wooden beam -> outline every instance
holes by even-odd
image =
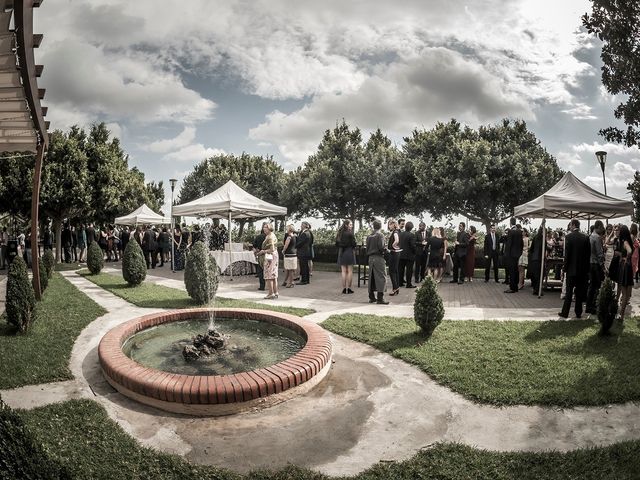
[[[33,183],[31,213],[31,240],[33,283],[34,292],[37,300],[40,300],[42,296],[40,281],[39,266],[38,231],[39,222],[38,219],[39,204],[40,186],[44,149],[42,144],[39,144],[36,154],[36,160],[34,172]]]
[[[43,39],[44,35],[42,34],[34,34],[33,37],[33,48],[38,48],[40,45]]]
[[[46,91],[46,89],[42,88],[38,88],[38,97],[40,100],[44,99]]]
[[[41,112],[42,110],[42,115],[45,116],[46,116],[48,111],[48,107],[42,107]]]
[[[42,74],[44,69],[44,65],[36,65],[35,68],[36,73],[36,77],[40,78]]]

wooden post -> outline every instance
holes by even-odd
[[[41,142],[37,148],[34,172],[32,197],[31,214],[31,250],[33,279],[32,279],[36,300],[41,300],[41,290],[39,270],[38,228],[39,224],[38,216],[40,187],[42,167],[42,163],[44,154],[44,148]]]

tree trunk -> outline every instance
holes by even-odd
[[[62,219],[58,219],[54,218],[53,222],[53,226],[55,234],[55,242],[56,246],[55,251],[55,258],[57,264],[62,262],[61,242],[62,224]]]
[[[244,229],[246,222],[246,220],[239,220],[239,226],[238,241],[241,241]]]

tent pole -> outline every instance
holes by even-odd
[[[231,212],[229,209],[228,218],[228,240],[229,258],[230,280],[232,283],[233,279],[233,274],[231,258],[232,253],[231,246],[232,235],[231,226]]]
[[[546,240],[546,230],[545,225],[546,221],[543,212],[543,218],[541,226],[542,231],[541,252],[541,268],[539,286],[538,298],[540,299],[542,295],[542,291],[544,279],[545,264]]]

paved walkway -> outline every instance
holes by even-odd
[[[640,438],[640,406],[632,403],[598,408],[559,409],[521,406],[500,408],[476,404],[439,385],[417,368],[365,345],[334,335],[334,363],[328,377],[308,394],[264,410],[218,418],[195,418],[165,413],[129,400],[114,390],[102,377],[97,358],[97,346],[101,337],[113,326],[154,310],[135,307],[72,272],[64,272],[64,276],[109,312],[86,327],[75,342],[70,364],[75,380],[26,387],[0,392],[4,400],[13,407],[31,408],[73,398],[92,398],[104,406],[110,417],[143,445],[182,455],[191,461],[246,471],[257,467],[280,468],[289,463],[312,468],[335,476],[358,473],[381,460],[401,460],[410,457],[423,447],[436,442],[458,442],[484,449],[506,451],[569,450]],[[307,318],[318,321],[335,312],[372,308],[360,301],[362,294],[356,293],[354,301],[342,301],[342,297],[321,301],[293,295],[278,302],[315,307],[319,312]],[[236,281],[221,284],[220,295],[237,298],[258,299],[251,282]],[[393,307],[377,307],[376,313],[409,314],[411,306],[402,298]],[[180,286],[178,279],[150,275],[147,280],[175,287]]]

